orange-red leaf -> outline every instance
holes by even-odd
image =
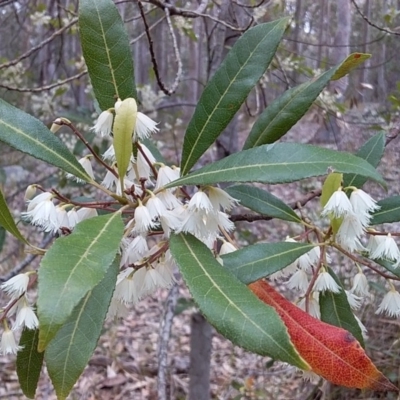
[[[292,342],[299,353],[309,364],[314,372],[320,375],[332,383],[343,386],[362,389],[369,389],[377,391],[399,391],[396,387],[376,368],[359,343],[348,331],[325,323],[314,318],[290,302],[281,295],[265,281],[257,281],[248,286],[262,301],[274,308],[280,316],[285,324]]]

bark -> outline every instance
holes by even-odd
[[[189,389],[189,395],[188,400],[210,400],[210,366],[211,350],[212,330],[211,326],[199,312],[192,315],[191,326],[191,339],[190,344],[191,348],[190,357],[190,363],[189,378],[190,382]]]

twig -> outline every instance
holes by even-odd
[[[161,321],[158,351],[158,388],[157,388],[159,400],[167,400],[167,380],[168,358],[168,347],[170,336],[172,323],[178,295],[178,285],[174,284],[169,293],[165,303],[165,308],[163,317]]]
[[[0,83],[0,87],[11,91],[24,92],[31,92],[33,93],[46,91],[62,85],[74,80],[80,78],[86,74],[87,74],[87,70],[85,70],[75,75],[70,77],[63,80],[60,80],[52,84],[35,88],[21,88],[8,86]]]
[[[150,28],[147,22],[143,6],[141,2],[142,1],[138,1],[139,10],[141,14],[149,44],[149,48],[154,71],[156,76],[157,82],[160,88],[165,94],[169,96],[173,94],[176,90],[178,86],[181,79],[182,73],[182,63],[180,55],[178,48],[175,34],[172,25],[170,18],[170,12],[168,8],[164,8],[165,15],[166,17],[169,30],[172,37],[173,46],[178,66],[178,70],[174,81],[170,89],[167,88],[161,79],[157,62],[154,50],[153,40],[150,34]]]
[[[361,10],[357,4],[355,0],[351,0],[351,1],[359,15],[371,26],[375,28],[380,31],[390,34],[400,36],[400,33],[396,32],[386,28],[381,27],[372,22]]]
[[[15,59],[2,64],[0,64],[0,69],[2,69],[15,65],[26,58],[28,58],[30,55],[39,50],[56,38],[58,36],[62,34],[69,28],[78,22],[78,18],[74,19],[69,23],[60,29],[53,33],[53,34],[43,41],[36,46],[32,47],[32,48]]]
[[[21,263],[16,266],[4,276],[0,277],[0,281],[3,282],[7,281],[18,274],[31,264],[34,259],[39,255],[37,254],[29,254]],[[45,237],[40,244],[39,247],[42,248],[46,247],[54,238],[54,236],[49,234],[49,235],[45,236]]]
[[[382,272],[369,261],[363,258],[361,258],[347,251],[340,246],[335,243],[331,243],[331,246],[335,248],[351,259],[357,263],[361,264],[371,269],[386,279],[397,280],[395,281],[400,281],[400,278],[396,276],[392,276]]]

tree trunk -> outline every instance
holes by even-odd
[[[210,366],[211,350],[212,330],[211,326],[200,313],[194,313],[191,320],[190,361],[189,378],[190,382],[189,389],[189,395],[188,400],[210,400]]]

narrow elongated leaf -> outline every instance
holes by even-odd
[[[254,124],[243,148],[247,149],[269,143],[273,143],[286,134],[289,130],[307,111],[331,79],[336,79],[347,74],[350,70],[354,68],[366,59],[370,57],[370,55],[356,53],[351,55],[339,65],[330,69],[318,77],[288,90],[279,97],[274,100],[264,111]]]
[[[337,80],[343,77],[349,73],[350,71],[354,69],[360,65],[365,61],[371,57],[371,54],[359,53],[354,53],[349,55],[346,59],[339,67],[332,78],[332,80]]]
[[[325,175],[332,169],[338,172],[352,172],[367,177],[385,185],[383,178],[378,173],[368,162],[348,153],[331,150],[310,145],[293,143],[278,143],[271,145],[266,145],[236,153],[214,163],[199,169],[186,176],[172,182],[165,187],[173,187],[183,185],[198,185],[213,184],[219,182],[246,182],[281,183],[292,182],[310,177]]]
[[[56,136],[40,121],[26,113],[12,106],[6,102],[0,99],[0,141],[1,141],[18,150],[57,167],[85,181],[90,181],[91,179],[73,155],[57,136]]]
[[[385,136],[384,132],[382,132],[377,134],[371,138],[357,151],[355,155],[365,160],[369,163],[376,168],[379,164],[382,157],[384,153],[385,143]],[[369,179],[367,177],[356,174],[345,174],[343,178],[344,186],[354,186],[361,189],[362,185]]]
[[[376,225],[385,223],[389,223],[396,222],[400,221],[400,196],[393,196],[388,198],[387,198],[377,202],[380,207],[380,209],[373,213],[370,225]]]
[[[78,224],[71,235],[59,238],[47,252],[42,260],[39,273],[38,313],[40,324],[39,351],[43,351],[83,297],[98,284],[113,261],[118,250],[123,232],[123,225],[120,213],[114,213],[85,220]]]
[[[244,185],[236,185],[225,189],[231,196],[240,201],[240,205],[244,206],[258,213],[283,220],[295,222],[300,222],[301,218],[286,204],[275,196],[266,191],[256,187]]]
[[[341,187],[343,178],[343,174],[335,173],[330,173],[325,180],[322,189],[320,201],[322,208],[326,205],[333,193]],[[329,217],[333,232],[336,234],[342,224],[343,218],[336,218],[331,215]]]
[[[299,353],[309,364],[313,372],[320,375],[332,383],[348,387],[381,391],[399,391],[375,366],[355,338],[347,331],[341,328],[327,324],[314,318],[286,299],[265,281],[260,280],[249,285],[250,289],[263,301],[274,308],[285,323],[292,341]]]
[[[327,323],[344,329],[350,332],[359,342],[364,347],[365,347],[361,329],[351,309],[343,286],[334,272],[331,268],[326,268],[335,281],[342,289],[339,293],[335,293],[328,291],[322,292],[319,297],[319,301],[321,316],[321,320]]]
[[[116,97],[122,99],[130,97],[137,98],[134,76],[134,70],[129,40],[124,24],[113,0],[79,0],[79,31],[83,54],[96,98],[102,110],[114,107]]]
[[[116,111],[113,128],[113,143],[121,185],[121,190],[122,194],[124,190],[124,181],[126,172],[127,172],[132,154],[132,138],[134,129],[136,124],[137,110],[137,105],[135,99],[131,98],[124,99]]]
[[[17,354],[16,367],[19,383],[24,394],[29,398],[34,398],[42,367],[44,354],[37,351],[37,349],[39,338],[39,330],[34,330],[24,329],[21,336],[19,344],[22,348]]]
[[[235,44],[215,74],[208,83],[198,103],[185,135],[182,155],[181,170],[182,175],[186,175],[196,162],[223,131],[240,107],[252,89],[266,70],[272,59],[289,21],[286,17],[277,21],[258,25],[248,30]]]
[[[195,301],[204,315],[215,328],[234,343],[250,351],[263,355],[268,355],[275,359],[283,360],[302,369],[308,369],[307,365],[298,355],[288,338],[287,331],[275,311],[264,305],[249,291],[247,287],[236,278],[225,268],[218,263],[207,247],[193,236],[180,234],[171,237],[170,244],[171,252],[177,263],[184,279]]]
[[[65,399],[86,366],[96,347],[103,325],[115,286],[119,267],[119,258],[116,259],[107,271],[100,283],[87,293],[73,311],[71,315],[50,343],[45,352],[45,359],[47,368],[54,387],[56,391],[58,399]]]
[[[0,226],[4,228],[18,239],[23,242],[28,244],[27,240],[24,238],[17,227],[11,214],[6,203],[4,196],[1,190],[0,191]]]
[[[226,254],[221,257],[224,263],[224,266],[244,284],[249,284],[255,281],[268,276],[284,268],[292,263],[304,254],[311,250],[314,246],[310,244],[287,242],[281,242],[279,243],[265,243],[249,246],[231,253]]]

